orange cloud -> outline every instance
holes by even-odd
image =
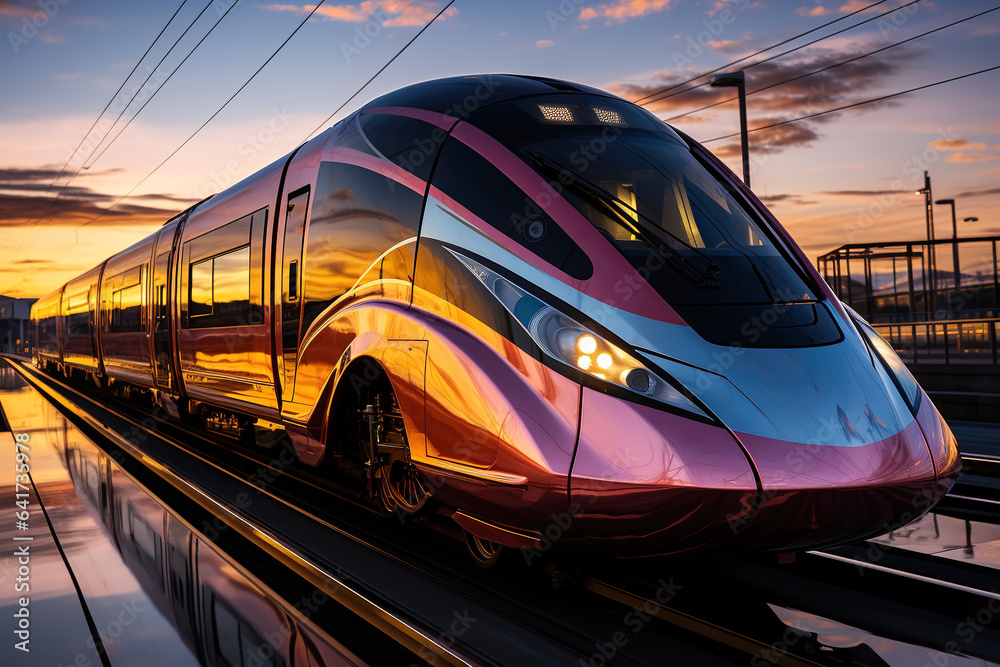
[[[965,139],[942,139],[931,141],[927,146],[941,150],[960,150],[964,149],[977,150],[986,150],[986,144],[981,142],[971,143]]]
[[[872,3],[866,0],[850,0],[839,8],[839,11],[843,13],[851,13],[862,9],[872,4]],[[878,7],[872,7],[866,10],[869,11],[879,11]]]
[[[823,16],[831,13],[832,11],[820,5],[811,8],[807,7],[801,7],[796,10],[796,13],[801,16]]]
[[[0,16],[5,16],[14,18],[31,17],[36,14],[42,13],[37,6],[21,6],[14,3],[10,0],[0,0]]]
[[[1000,156],[992,155],[986,155],[970,153],[957,153],[947,157],[947,162],[958,163],[974,163],[995,160],[1000,160]]]
[[[554,45],[554,41],[550,40],[540,40],[535,43],[536,48],[545,48],[550,47]]]
[[[672,0],[617,0],[616,2],[598,5],[596,9],[588,7],[580,10],[579,20],[588,21],[598,17],[603,17],[615,22],[623,23],[628,19],[662,11],[669,8]]]
[[[748,104],[755,111],[750,125],[759,127],[831,108],[848,105],[868,97],[871,91],[878,90],[921,51],[913,48],[899,47],[878,57],[863,58],[823,71],[818,71],[864,50],[859,44],[833,52],[817,49],[798,54],[795,58],[770,61],[755,66],[748,74]],[[669,123],[698,123],[715,117],[721,113],[731,114],[733,107],[723,105],[737,98],[732,89],[703,86],[688,87],[682,96],[668,89],[677,85],[683,77],[673,72],[660,72],[646,84],[624,83],[610,86],[614,91],[627,99],[638,100],[651,111],[657,112]],[[790,148],[810,145],[821,138],[819,130],[823,124],[833,122],[838,115],[830,114],[750,134],[752,155],[773,153]],[[722,157],[739,156],[739,140],[734,139],[722,145],[711,145],[713,152]],[[864,106],[848,113],[858,113],[896,103],[891,100]]]
[[[129,201],[109,211],[105,210],[117,197],[112,194],[99,192],[86,186],[51,185],[65,174],[54,168],[27,169],[0,168],[0,229],[25,226],[32,219],[38,222],[38,216],[43,216],[41,221],[47,226],[77,226],[103,213],[102,217],[93,222],[95,226],[111,226],[124,224],[161,224],[194,201],[189,199],[163,194],[134,195]],[[149,205],[135,201],[165,203],[167,207]]]
[[[422,26],[429,22],[438,12],[441,5],[436,2],[421,2],[417,0],[366,0],[357,5],[347,4],[342,5],[320,6],[313,18],[319,17],[323,20],[361,23],[371,20],[380,21],[383,26],[389,27]],[[260,6],[266,11],[288,11],[300,14],[307,14],[315,9],[315,5],[270,4]],[[456,15],[459,11],[453,7],[445,11],[442,18]]]
[[[709,41],[708,46],[714,50],[724,53],[730,53],[740,49],[740,48],[744,46],[744,42],[737,40],[723,40],[721,41]]]

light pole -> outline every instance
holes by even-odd
[[[934,245],[933,206],[931,183],[928,171],[924,171],[925,186],[915,192],[915,195],[923,195],[925,202],[926,228],[928,243],[928,269],[931,294],[933,303],[927,305],[929,313],[936,310],[936,271]],[[927,286],[925,283],[925,290]]]
[[[952,251],[953,257],[954,279],[955,290],[958,291],[960,288],[960,282],[959,259],[957,241],[957,224],[955,200],[952,198],[936,200],[934,203],[938,205],[950,205],[951,209],[953,228]]]
[[[745,75],[743,71],[719,74],[714,77],[710,85],[714,87],[737,87],[740,107],[741,146],[743,169],[743,179],[748,188],[750,187],[750,171],[747,122],[746,106]]]

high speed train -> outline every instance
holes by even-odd
[[[893,351],[869,325],[837,299],[790,236],[754,194],[705,148],[636,105],[587,86],[532,76],[493,75],[451,78],[416,84],[382,96],[254,175],[177,215],[152,234],[39,300],[32,311],[36,365],[91,380],[122,395],[147,394],[163,411],[265,446],[288,436],[301,462],[350,480],[375,504],[402,515],[435,509],[455,519],[477,559],[492,563],[502,548],[575,548],[624,556],[657,555],[712,548],[797,550],[857,540],[888,531],[920,516],[947,492],[961,468],[955,440],[944,420]]]

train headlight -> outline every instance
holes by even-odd
[[[911,411],[916,412],[920,391],[920,386],[890,344],[853,309],[844,304],[856,327],[863,337],[869,344],[875,356],[880,360],[897,387]]]
[[[529,334],[542,351],[552,358],[585,373],[590,377],[704,417],[709,416],[678,389],[621,348],[492,271],[455,252],[451,252],[485,285]]]

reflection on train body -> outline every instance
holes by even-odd
[[[204,665],[224,667],[313,667],[356,664],[290,615],[170,511],[135,482],[95,446],[64,443],[66,464],[78,494],[110,535],[125,562],[159,610],[173,623],[182,639]]]

